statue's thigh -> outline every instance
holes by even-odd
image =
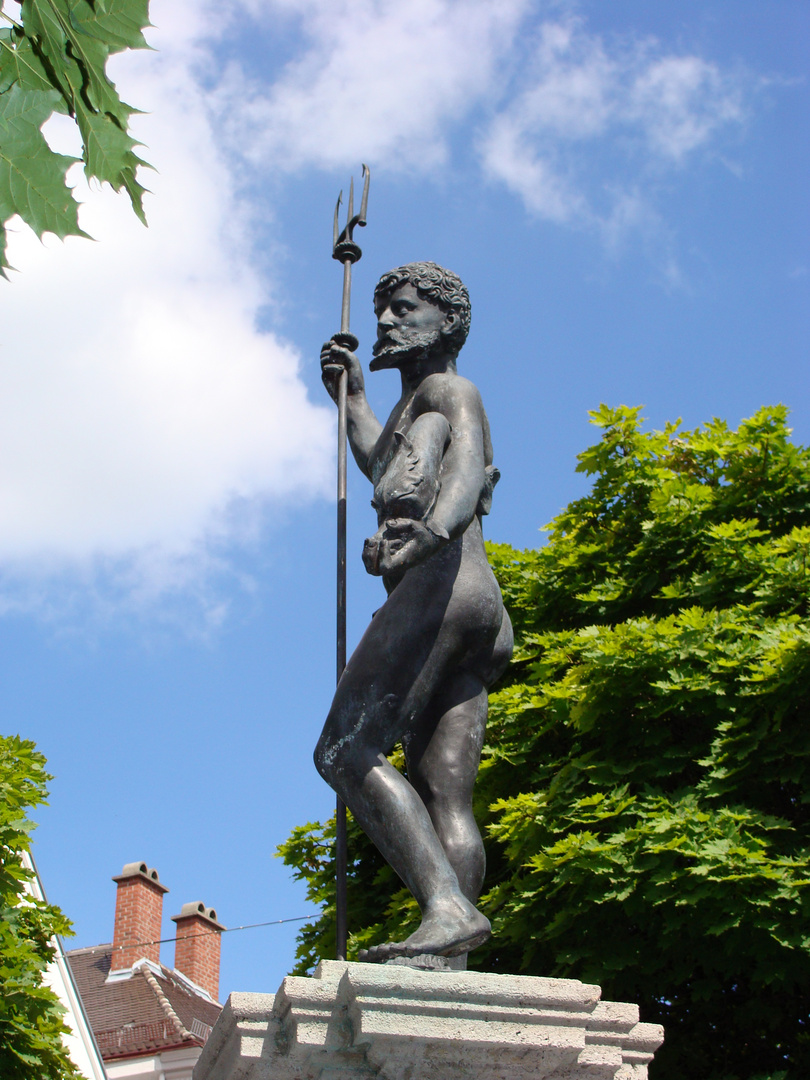
[[[338,739],[351,732],[353,741],[359,737],[364,746],[386,753],[427,709],[431,701],[460,663],[465,650],[463,625],[454,612],[449,588],[445,600],[440,589],[420,589],[421,581],[403,582],[391,595],[375,616],[353,654],[339,683],[327,723],[331,738]]]
[[[488,702],[486,689],[480,679],[472,673],[463,670],[453,672],[434,697],[425,711],[403,738],[406,751],[408,774],[418,789],[432,802],[453,804],[469,802],[477,773],[485,734]]]

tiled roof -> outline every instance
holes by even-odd
[[[67,954],[83,1002],[103,1058],[109,1060],[141,1055],[179,1047],[203,1046],[221,1010],[221,1006],[196,993],[173,971],[160,965],[158,975],[146,965],[136,969],[131,977],[106,984],[111,962],[111,945],[102,945],[91,949],[75,950]]]

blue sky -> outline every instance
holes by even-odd
[[[115,875],[126,862],[145,859],[167,884],[165,937],[184,902],[201,899],[229,926],[304,916],[309,906],[273,852],[294,825],[330,814],[334,799],[310,763],[334,680],[334,416],[317,375],[319,344],[339,326],[341,274],[329,255],[336,194],[367,160],[373,177],[363,259],[356,270],[352,323],[366,361],[375,331],[370,292],[382,271],[424,257],[454,268],[470,287],[474,322],[459,368],[482,389],[501,475],[487,536],[525,547],[542,542],[541,526],[586,487],[575,456],[596,437],[586,413],[600,404],[642,404],[652,427],[680,417],[690,427],[719,415],[734,424],[764,404],[787,403],[798,442],[808,442],[808,38],[810,10],[804,0],[545,2],[534,0],[233,0],[152,0],[152,52],[115,58],[110,69],[126,99],[146,112],[135,120],[149,162],[146,231],[110,191],[89,190],[76,172],[84,228],[99,241],[38,242],[20,226],[12,237],[0,341],[0,615],[4,729],[36,740],[55,774],[49,807],[38,811],[35,853],[47,892],[75,922],[78,946],[111,940]],[[226,934],[221,990],[275,990],[293,961],[294,925]],[[355,642],[382,595],[359,561],[362,541],[374,528],[367,484],[350,475],[349,634]],[[396,398],[394,377],[382,372],[368,380],[371,402],[381,414]],[[46,128],[55,148],[76,146],[63,117]]]

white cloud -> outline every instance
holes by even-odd
[[[256,315],[274,286],[250,266],[249,208],[240,200],[236,176],[247,157],[269,183],[294,170],[369,165],[424,172],[449,160],[456,137],[477,149],[484,174],[515,192],[531,213],[564,225],[597,229],[610,249],[620,249],[628,235],[669,235],[655,204],[655,186],[664,171],[684,167],[700,150],[715,152],[722,133],[743,120],[742,81],[699,56],[671,54],[653,40],[629,45],[593,35],[581,19],[548,14],[561,6],[529,0],[245,0],[224,6],[212,0],[152,0],[153,41],[160,51],[114,58],[113,73],[125,98],[151,114],[133,121],[157,174],[146,174],[150,228],[144,231],[120,196],[78,188],[87,202],[80,219],[99,244],[78,240],[40,245],[22,226],[11,242],[9,255],[22,274],[3,288],[7,312],[0,335],[0,561],[13,585],[14,604],[45,603],[39,583],[79,572],[88,594],[106,574],[121,594],[150,600],[168,592],[199,593],[208,577],[229,570],[222,553],[231,542],[253,535],[270,499],[291,502],[331,491],[331,409],[307,401],[294,347],[256,328]],[[237,41],[247,19],[284,29],[287,63],[252,83],[239,56],[224,70],[219,46],[233,29]],[[666,242],[669,280],[678,275]],[[65,126],[55,123],[49,137],[62,140]]]
[[[99,243],[76,239],[42,245],[21,225],[10,240],[10,261],[21,273],[2,286],[5,312],[0,335],[0,556],[18,605],[42,603],[40,580],[79,571],[87,584],[91,566],[103,566],[130,595],[197,589],[216,561],[211,551],[248,534],[270,498],[289,504],[331,491],[332,410],[310,403],[298,374],[299,356],[292,346],[256,328],[256,310],[268,300],[267,285],[250,266],[246,212],[236,196],[232,171],[218,150],[204,92],[195,73],[207,58],[207,41],[218,7],[198,0],[154,0],[151,19],[162,29],[150,35],[160,52],[130,54],[115,61],[114,74],[123,96],[151,114],[135,119],[135,132],[149,147],[142,152],[159,172],[146,174],[149,229],[142,228],[122,197],[108,190],[88,192],[78,170],[82,225]],[[48,129],[53,142],[64,142],[64,124]]]
[[[600,40],[585,33],[577,21],[541,24],[526,86],[508,109],[526,127],[565,140],[588,138],[602,133],[614,108],[613,89],[619,70],[619,64],[607,56]]]
[[[487,170],[491,176],[500,180],[521,196],[527,209],[559,224],[588,216],[588,208],[584,198],[560,171],[553,156],[542,157],[535,152],[520,117],[506,115],[498,118],[491,126],[483,147],[483,154]]]
[[[491,93],[499,63],[512,44],[529,0],[411,0],[272,0],[262,6],[265,16],[292,15],[299,20],[305,48],[287,64],[271,87],[247,85],[238,70],[232,71],[231,85],[222,92],[221,107],[229,118],[234,147],[249,147],[248,155],[253,161],[271,162],[279,169],[344,166],[364,159],[391,169],[424,171],[446,160],[447,138],[451,128]]]
[[[722,132],[743,119],[741,78],[696,55],[668,53],[657,41],[608,40],[590,32],[584,19],[560,13],[560,5],[534,0],[413,0],[409,3],[376,0],[244,0],[257,19],[283,20],[298,33],[296,48],[271,84],[248,81],[241,67],[234,65],[217,93],[218,109],[227,122],[231,149],[254,164],[284,172],[307,168],[354,167],[359,159],[391,171],[429,171],[448,162],[452,135],[466,128],[467,142],[476,144],[485,175],[515,191],[530,212],[558,223],[595,228],[613,246],[621,228],[649,231],[660,218],[649,201],[660,171],[682,164],[699,149],[714,148]]]
[[[647,201],[661,170],[684,163],[688,155],[711,146],[713,138],[744,119],[741,79],[694,55],[669,55],[655,42],[610,45],[601,38],[588,32],[582,19],[543,22],[515,93],[496,110],[479,143],[485,173],[514,191],[532,213],[550,220],[598,228],[611,244],[623,228],[651,229],[659,218]]]
[[[650,148],[664,157],[679,162],[690,152],[707,143],[712,135],[726,124],[740,122],[743,118],[740,85],[734,77],[723,75],[717,66],[694,56],[665,56],[642,67],[632,83],[628,97],[626,119],[631,122],[637,120],[642,125]],[[617,118],[622,119],[621,109]]]

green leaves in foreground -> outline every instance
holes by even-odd
[[[43,984],[43,974],[53,956],[52,937],[70,933],[70,925],[58,909],[34,898],[24,890],[31,874],[22,864],[21,853],[30,849],[29,833],[33,826],[26,816],[27,808],[43,803],[46,795],[45,784],[50,778],[44,770],[45,761],[30,742],[13,737],[0,737],[0,1075],[5,1080],[66,1080],[80,1075],[67,1055],[63,1042],[63,1009],[53,991]]]
[[[85,235],[79,227],[75,200],[65,181],[65,172],[74,159],[52,152],[40,129],[54,111],[73,116],[81,134],[85,175],[109,183],[117,191],[126,189],[137,216],[145,223],[142,201],[144,190],[136,176],[138,166],[144,164],[135,152],[136,144],[128,132],[129,119],[135,110],[120,99],[105,70],[109,55],[127,48],[147,48],[142,31],[148,24],[148,0],[23,0],[20,23],[4,15],[11,25],[0,29],[0,272],[5,276],[6,221],[17,213],[40,236],[48,230],[58,236]]]
[[[490,544],[489,555],[516,629],[514,663],[491,697],[487,742],[475,794],[476,815],[487,840],[489,866],[482,906],[493,921],[493,939],[470,956],[472,966],[489,971],[572,977],[601,984],[606,999],[639,1002],[644,1020],[664,1023],[667,1038],[650,1071],[650,1080],[796,1080],[810,1075],[810,550],[810,452],[791,443],[785,407],[765,408],[734,430],[718,419],[690,433],[670,424],[663,432],[642,432],[638,409],[601,407],[592,417],[603,437],[579,457],[579,469],[594,478],[590,493],[568,505],[551,525],[548,544],[531,552]],[[364,941],[396,937],[416,919],[413,903],[358,830],[350,844],[350,951]],[[332,855],[319,825],[299,830],[284,846],[283,857],[310,886],[313,899],[331,903]],[[331,911],[301,932],[300,969],[328,952]]]

